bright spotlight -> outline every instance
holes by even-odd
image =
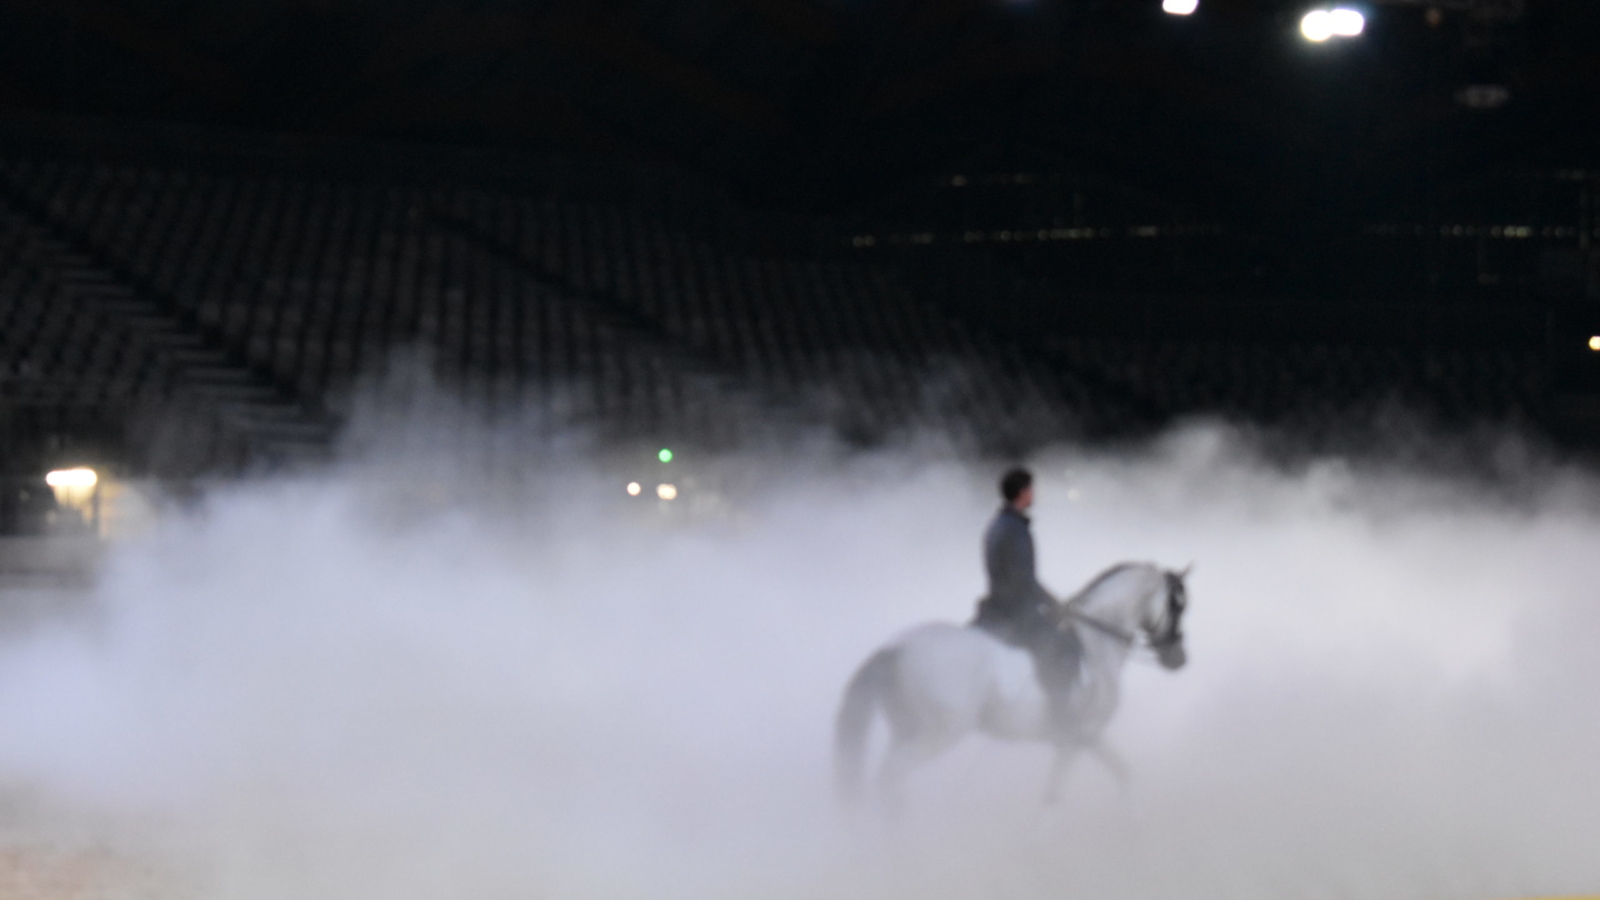
[[[1588,347],[1593,351],[1600,352],[1600,335],[1590,337],[1588,343]]]
[[[673,484],[660,484],[657,488],[657,495],[659,499],[667,501],[674,500],[678,495],[678,490]]]
[[[1330,12],[1326,10],[1314,10],[1305,14],[1301,21],[1301,33],[1307,40],[1318,43],[1325,42],[1334,35]]]
[[[1169,14],[1181,16],[1186,16],[1195,12],[1198,6],[1198,0],[1163,0],[1162,7],[1163,11]]]
[[[1359,35],[1364,31],[1365,20],[1363,15],[1357,10],[1345,7],[1338,7],[1329,11],[1328,16],[1329,27],[1333,36],[1344,37],[1354,37]]]
[[[658,458],[661,463],[670,463],[674,457],[673,451],[668,448],[662,448],[658,453]]]
[[[627,493],[631,496],[638,496],[642,491],[642,487],[640,483],[636,482],[631,482],[626,486]]]
[[[86,468],[71,469],[50,471],[46,476],[46,484],[53,488],[74,488],[85,489],[95,487],[99,478],[94,470]]]

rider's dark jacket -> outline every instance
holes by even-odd
[[[1052,605],[1053,600],[1036,578],[1034,548],[1029,519],[1021,512],[1007,503],[994,517],[984,534],[984,555],[989,584],[989,595],[980,608],[979,619],[987,624],[1001,622],[1026,627],[1038,622],[1044,611]]]

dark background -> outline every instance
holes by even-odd
[[[1275,0],[1207,0],[1193,17],[1167,16],[1150,0],[693,0],[689,2],[472,2],[15,0],[0,10],[0,110],[13,117],[65,115],[192,123],[301,134],[394,138],[555,152],[636,155],[667,160],[731,190],[754,206],[813,212],[855,212],[969,165],[1068,168],[1176,214],[1252,227],[1421,222],[1446,213],[1557,214],[1571,210],[1518,208],[1519,197],[1495,179],[1534,178],[1589,164],[1595,157],[1600,9],[1581,0],[1464,0],[1362,4],[1370,26],[1360,39],[1316,46],[1299,39],[1297,21],[1310,4]],[[1471,84],[1503,85],[1511,100],[1492,112],[1465,107],[1455,96]]]
[[[0,185],[18,221],[106,273],[267,390],[335,426],[342,414],[325,378],[266,361],[183,284],[138,275],[147,265],[95,237],[116,210],[69,210],[79,180],[153,178],[158,171],[439,191],[469,189],[637,211],[667,235],[720,248],[736,265],[852,266],[931,309],[944,325],[1076,382],[1078,393],[1132,409],[1100,430],[1215,408],[1271,420],[1290,400],[1256,403],[1247,348],[1319,347],[1357,360],[1346,397],[1387,390],[1375,347],[1413,354],[1422,382],[1465,383],[1431,353],[1510,353],[1519,419],[1578,447],[1589,444],[1600,387],[1586,339],[1600,327],[1596,195],[1600,190],[1600,5],[1582,0],[1452,0],[1353,4],[1368,16],[1362,37],[1314,46],[1297,33],[1308,4],[1283,0],[1203,0],[1195,16],[1166,16],[1156,0],[752,0],[524,2],[14,0],[0,7],[0,150],[18,166]],[[725,374],[743,372],[745,350],[716,349],[677,325],[560,267],[542,268],[433,195],[399,203],[408,227],[432,229],[611,316],[605,322]],[[76,420],[101,421],[107,412],[50,413],[13,401],[9,422],[40,446],[73,447]],[[1238,376],[1179,402],[1149,380],[1184,381],[1232,365]],[[781,289],[749,314],[785,316]],[[112,442],[128,447],[127,404]],[[894,341],[865,341],[865,350],[900,352]]]

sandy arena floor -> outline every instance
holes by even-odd
[[[0,900],[154,900],[171,896],[158,883],[154,871],[119,858],[103,850],[64,850],[23,843],[8,843],[0,847]]]

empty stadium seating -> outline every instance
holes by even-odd
[[[6,404],[92,411],[108,422],[134,408],[204,411],[183,428],[205,435],[206,456],[235,462],[325,443],[354,407],[404,382],[382,376],[395,358],[425,358],[441,382],[487,412],[537,408],[620,435],[671,433],[709,442],[738,442],[761,424],[750,408],[828,423],[869,440],[900,425],[927,421],[968,446],[1013,450],[1065,435],[1149,429],[1180,415],[1211,412],[1298,428],[1387,402],[1422,407],[1450,420],[1482,416],[1521,422],[1537,415],[1544,386],[1538,356],[1510,352],[1151,341],[1063,336],[1024,342],[989,325],[982,310],[933,303],[893,261],[861,262],[842,254],[761,252],[685,222],[670,206],[475,186],[439,187],[209,167],[159,169],[23,156],[0,157],[0,391]]]

